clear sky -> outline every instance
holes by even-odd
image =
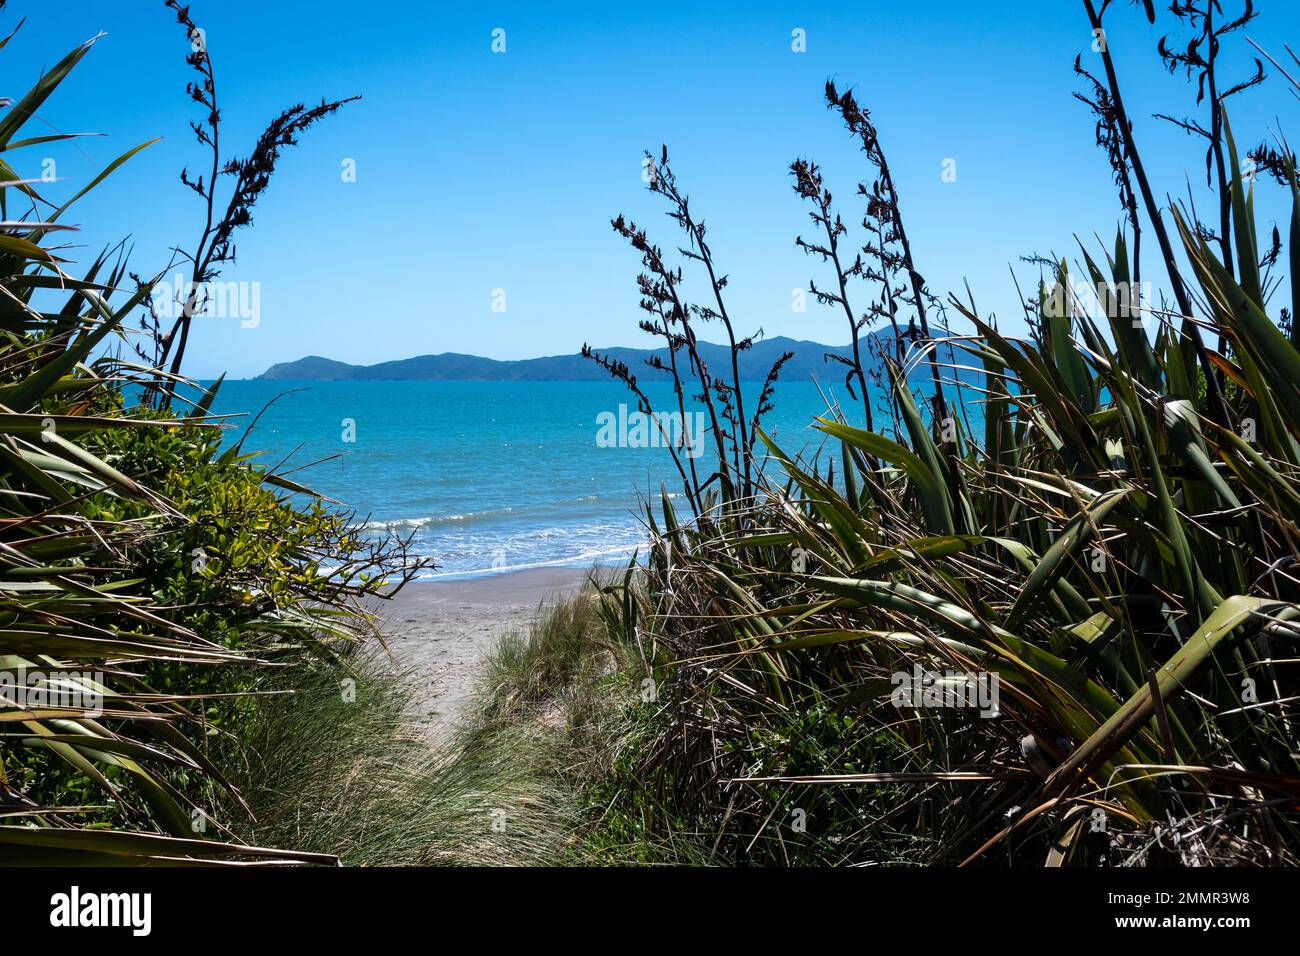
[[[270,364],[313,353],[360,364],[452,350],[508,359],[573,352],[582,345],[638,345],[637,258],[608,227],[611,216],[625,211],[671,248],[678,236],[641,180],[641,151],[667,142],[678,179],[709,226],[714,254],[731,279],[729,307],[741,327],[832,343],[847,341],[843,317],[813,304],[802,315],[791,310],[791,290],[825,271],[792,244],[811,224],[790,187],[787,165],[801,155],[821,162],[850,224],[862,216],[853,189],[867,173],[860,154],[820,99],[826,78],[854,87],[877,121],[899,187],[919,269],[938,294],[970,284],[981,308],[1020,328],[1009,262],[1031,286],[1038,269],[1016,262],[1021,254],[1075,253],[1073,235],[1113,237],[1120,212],[1089,113],[1069,95],[1081,87],[1071,68],[1077,52],[1101,69],[1080,2],[955,2],[555,4],[195,0],[191,14],[206,29],[224,107],[223,139],[242,157],[271,116],[296,101],[361,94],[364,98],[313,128],[289,154],[237,244],[239,259],[224,278],[260,283],[260,326],[246,329],[233,319],[199,320],[185,370],[196,377],[257,375]],[[181,167],[205,162],[188,129],[186,39],[161,0],[13,0],[0,24],[28,23],[0,54],[4,95],[17,96],[72,46],[102,30],[107,34],[40,113],[39,127],[109,134],[13,156],[20,172],[35,176],[45,152],[56,158],[61,190],[76,189],[114,157],[143,140],[163,136],[82,202],[68,220],[83,225],[73,257],[86,262],[104,243],[131,236],[137,272],[157,272],[175,243],[192,244],[201,225],[199,202],[176,178]],[[1162,193],[1204,188],[1201,146],[1149,114],[1194,114],[1194,88],[1162,71],[1154,51],[1160,33],[1178,29],[1163,8],[1155,26],[1117,0],[1110,39],[1152,178]],[[1295,114],[1296,100],[1275,79],[1231,102],[1234,130],[1251,145]],[[1300,6],[1290,0],[1262,0],[1250,36],[1276,54],[1300,36]],[[1281,215],[1277,187],[1263,183],[1258,208],[1267,219]],[[1240,72],[1248,49],[1237,39],[1228,53]],[[791,50],[795,29],[806,31],[806,53]],[[496,28],[505,30],[506,52],[491,51]],[[945,159],[955,160],[956,182],[942,180]],[[492,311],[496,289],[505,289],[506,312]],[[347,159],[355,160],[356,182],[342,181]]]

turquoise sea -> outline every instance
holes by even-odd
[[[439,565],[425,577],[462,576],[549,565],[579,566],[623,561],[646,539],[638,515],[638,496],[658,495],[661,484],[680,496],[681,485],[665,448],[600,446],[602,413],[617,422],[620,404],[633,413],[636,405],[622,385],[614,382],[278,381],[250,380],[224,382],[212,412],[245,415],[231,419],[226,442],[238,441],[256,413],[268,404],[243,448],[263,451],[262,463],[272,467],[288,457],[280,472],[321,459],[340,456],[292,474],[292,478],[356,511],[372,534],[387,528],[414,536],[413,550]],[[778,385],[775,407],[764,426],[788,452],[815,448],[823,437],[808,424],[827,407],[814,383]],[[645,387],[657,409],[676,408],[669,385],[657,383]]]

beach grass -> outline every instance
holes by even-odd
[[[337,664],[294,673],[285,683],[286,694],[260,698],[255,713],[245,720],[223,763],[237,768],[231,782],[251,811],[239,833],[244,840],[334,855],[345,865],[558,865],[592,861],[583,839],[590,811],[583,791],[608,774],[610,750],[623,735],[618,651],[605,628],[595,591],[585,589],[549,604],[528,627],[507,630],[483,662],[471,699],[452,727],[442,727],[413,704],[423,695],[424,674],[404,670],[380,648],[359,648]]]
[[[260,698],[222,762],[233,770],[232,784],[250,809],[238,831],[242,840],[337,856],[343,865],[581,865],[724,865],[744,858],[730,842],[720,847],[716,829],[699,828],[671,808],[668,795],[647,789],[639,777],[646,751],[666,725],[664,710],[647,689],[646,671],[635,647],[624,642],[596,585],[549,602],[528,625],[505,631],[481,663],[471,698],[454,726],[442,728],[412,705],[421,694],[422,673],[404,671],[380,649],[359,649],[341,663],[292,675],[292,693]]]
[[[545,725],[522,720],[475,723],[435,742],[427,721],[412,711],[413,676],[396,670],[393,661],[377,649],[353,654],[344,670],[325,668],[294,676],[292,695],[268,700],[244,726],[232,762],[240,767],[233,781],[253,813],[240,834],[246,840],[336,855],[343,865],[537,865],[559,863],[574,829],[574,800],[554,771],[554,748]]]

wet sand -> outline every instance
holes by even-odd
[[[430,718],[432,733],[442,735],[462,713],[472,691],[478,665],[503,633],[513,629],[525,629],[542,607],[579,589],[591,574],[589,570],[570,568],[537,568],[470,579],[410,583],[395,598],[380,605],[384,639],[403,673],[410,671],[413,694],[413,710]]]

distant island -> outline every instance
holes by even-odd
[[[578,353],[507,361],[451,352],[384,362],[367,366],[350,364],[318,356],[309,356],[290,362],[275,364],[257,378],[273,380],[330,380],[581,381],[609,380],[608,372]],[[851,346],[831,346],[779,336],[759,341],[739,356],[740,378],[746,381],[763,381],[774,361],[787,351],[795,354],[782,371],[783,380],[805,380],[814,375],[830,380],[843,378],[844,366],[826,362],[825,354],[851,355]],[[666,362],[668,350],[617,347],[596,351],[627,364],[638,377],[650,380],[667,376],[645,365],[645,360],[656,354]],[[729,346],[700,342],[698,347],[703,361],[724,379],[730,364]],[[875,344],[877,348],[887,343],[879,339]],[[885,341],[893,337],[883,333]]]

